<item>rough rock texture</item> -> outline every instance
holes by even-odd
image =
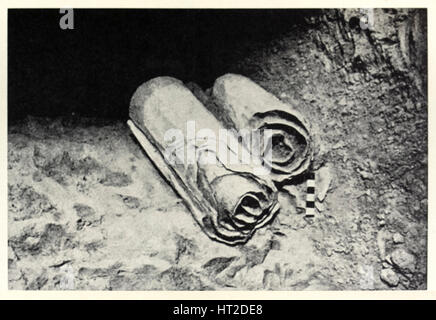
[[[393,287],[397,286],[399,282],[399,278],[397,274],[391,269],[383,269],[380,274],[380,278],[390,286]]]
[[[9,231],[9,289],[15,289],[198,290],[221,289],[325,290],[368,289],[425,289],[427,274],[427,136],[426,23],[425,11],[405,10],[375,10],[374,30],[361,30],[356,20],[362,14],[357,10],[328,10],[307,19],[306,24],[297,26],[263,48],[253,48],[252,54],[226,72],[239,73],[249,77],[284,101],[294,104],[310,121],[316,142],[315,169],[324,171],[328,167],[326,194],[321,194],[322,209],[313,220],[304,219],[304,183],[289,186],[280,196],[282,210],[270,225],[258,231],[246,245],[231,247],[211,241],[198,227],[180,200],[158,174],[130,134],[125,122],[84,119],[51,119],[29,118],[22,122],[10,124],[8,141]],[[392,238],[397,232],[404,237],[400,242]]]

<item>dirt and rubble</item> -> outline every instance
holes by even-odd
[[[259,230],[246,245],[230,246],[212,241],[203,233],[181,201],[155,169],[129,131],[125,121],[74,117],[52,118],[31,117],[10,123],[8,129],[8,260],[10,289],[150,290],[156,289],[175,290],[324,290],[425,289],[427,278],[427,134],[426,21],[425,10],[382,10],[374,10],[374,30],[364,30],[352,20],[362,13],[358,10],[327,10],[312,17],[262,48],[258,48],[226,71],[245,75],[298,110],[309,120],[316,147],[314,166],[316,177],[316,215],[312,220],[304,216],[304,181],[285,187],[280,193],[281,211],[269,225]],[[211,91],[203,87],[206,96]]]

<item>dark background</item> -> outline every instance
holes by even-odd
[[[169,75],[186,82],[193,81],[206,88],[211,86],[215,78],[227,72],[235,72],[232,68],[238,60],[254,50],[267,46],[270,41],[288,31],[294,25],[304,22],[304,16],[318,14],[308,10],[162,10],[150,9],[128,10],[102,9],[74,10],[74,30],[62,30],[59,26],[59,20],[63,15],[56,9],[11,9],[8,16],[8,117],[10,121],[28,116],[62,116],[71,115],[126,119],[130,97],[140,84],[156,76]]]

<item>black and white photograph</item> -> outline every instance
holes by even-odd
[[[80,291],[336,291],[428,290],[428,23],[427,8],[331,8],[289,9],[39,8],[8,8],[7,18],[7,290]]]

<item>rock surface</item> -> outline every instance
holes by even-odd
[[[246,75],[272,93],[295,106],[310,121],[316,146],[315,170],[328,163],[332,181],[323,202],[324,210],[308,221],[296,203],[304,197],[305,183],[292,185],[292,193],[281,193],[282,209],[271,224],[258,231],[246,245],[231,247],[214,242],[204,235],[180,200],[152,166],[130,133],[125,122],[82,118],[58,119],[28,118],[22,122],[10,123],[8,130],[8,260],[10,289],[166,290],[260,290],[425,289],[427,280],[427,143],[426,52],[423,28],[426,18],[422,11],[402,9],[398,10],[376,10],[374,31],[363,30],[349,22],[360,14],[358,10],[325,10],[263,47],[253,49],[251,54],[226,71]],[[397,231],[403,235],[404,243],[393,243],[392,237]],[[395,270],[383,271],[388,264]]]

